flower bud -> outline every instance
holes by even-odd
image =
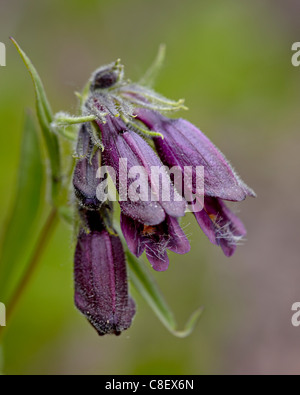
[[[84,214],[88,229],[81,228],[75,254],[75,304],[101,336],[108,334],[120,335],[121,332],[129,328],[135,314],[135,304],[128,294],[128,286],[125,256],[121,242],[118,236],[109,233],[106,229],[103,223],[99,212],[89,211],[85,211]]]

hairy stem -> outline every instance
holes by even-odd
[[[9,322],[20,301],[22,296],[26,290],[38,266],[40,259],[55,228],[58,222],[59,216],[56,208],[53,208],[48,217],[42,229],[34,251],[27,266],[26,270],[9,303],[7,307],[6,321]],[[4,327],[0,327],[0,342],[1,342],[5,329]]]

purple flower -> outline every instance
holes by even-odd
[[[180,254],[187,254],[191,248],[189,242],[178,221],[190,207],[203,231],[212,243],[221,247],[226,256],[231,256],[240,240],[247,234],[241,221],[225,205],[224,200],[237,202],[255,194],[238,176],[224,156],[200,130],[186,120],[166,118],[161,113],[183,109],[183,101],[175,102],[165,98],[147,87],[125,81],[123,67],[118,61],[99,69],[92,75],[89,92],[85,91],[81,117],[71,120],[71,124],[76,121],[84,122],[79,131],[77,147],[78,158],[73,177],[73,185],[79,206],[80,228],[75,255],[75,304],[100,334],[118,334],[130,327],[135,313],[135,304],[129,296],[125,257],[121,241],[113,228],[107,174],[111,176],[118,193],[121,212],[121,229],[130,252],[139,258],[144,252],[155,271],[165,271],[169,265],[168,250]]]
[[[185,200],[178,194],[173,185],[169,176],[165,170],[164,166],[154,151],[144,139],[136,133],[128,128],[122,120],[107,116],[105,125],[100,122],[98,124],[101,131],[104,150],[102,156],[103,164],[113,169],[116,176],[116,186],[120,196],[120,206],[123,214],[143,224],[151,226],[157,225],[161,223],[165,220],[167,215],[173,217],[181,217],[185,215],[186,204]],[[130,189],[137,180],[139,184],[139,194],[143,198],[136,200],[130,194]],[[151,174],[151,168],[156,168],[161,169],[161,180],[155,181]],[[132,179],[132,182],[127,183],[131,176],[130,172],[138,167],[141,169],[141,174]],[[162,199],[165,191],[169,192],[168,199]]]
[[[129,249],[135,256],[140,257],[145,249],[147,257],[153,268],[157,271],[163,271],[167,270],[169,263],[167,252],[169,250],[179,254],[187,254],[190,250],[190,245],[188,240],[180,226],[177,219],[167,216],[166,220],[157,226],[147,226],[122,214],[121,217],[121,228]]]
[[[255,193],[239,178],[234,170],[224,156],[202,132],[189,122],[183,119],[169,119],[157,112],[139,108],[136,112],[137,118],[145,124],[149,129],[163,134],[164,138],[155,138],[154,143],[157,151],[164,164],[170,167],[177,166],[182,170],[182,175],[184,178],[184,170],[185,166],[192,166],[194,170],[198,166],[204,166],[204,189],[205,193],[203,210],[194,213],[197,220],[200,226],[211,242],[221,246],[226,256],[230,256],[234,253],[237,243],[246,234],[246,230],[241,222],[225,205],[222,200],[239,201],[244,200],[247,196],[255,196]],[[196,194],[195,184],[193,182],[190,193]]]
[[[154,139],[155,146],[158,153],[163,162],[169,167],[178,166],[183,170],[185,166],[191,166],[195,169],[198,166],[204,166],[204,180],[205,196],[217,197],[221,199],[233,201],[241,201],[245,199],[247,195],[252,196],[256,195],[239,177],[224,156],[204,134],[197,128],[189,122],[183,119],[169,119],[156,112],[143,109],[137,109],[137,118],[143,122],[149,128],[163,134],[164,139],[158,138]]]
[[[95,211],[82,211],[81,215],[84,219],[84,224],[81,228],[77,244],[75,255],[75,304],[101,336],[107,334],[121,335],[121,332],[129,328],[135,314],[135,304],[128,294],[128,287],[125,257],[122,245],[119,237],[108,232],[105,227],[99,212]]]
[[[211,243],[221,246],[224,253],[227,257],[232,256],[236,249],[237,244],[246,236],[246,230],[243,224],[237,216],[231,212],[222,200],[217,198],[206,197],[205,202],[204,209],[201,211],[194,214],[200,227],[209,239]]]
[[[75,194],[79,202],[85,209],[96,210],[100,208],[103,202],[97,198],[97,187],[99,183],[96,176],[99,167],[101,163],[100,150],[94,151],[93,149],[94,145],[90,136],[89,125],[83,124],[80,129],[78,137],[77,148],[77,154],[78,158],[73,175],[73,185]]]

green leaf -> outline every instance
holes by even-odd
[[[127,258],[130,270],[130,281],[138,293],[143,297],[166,328],[175,336],[180,338],[184,338],[190,335],[193,331],[203,311],[203,308],[197,309],[192,315],[185,326],[184,330],[180,331],[177,328],[177,324],[171,311],[149,271],[147,269],[145,264],[128,251],[126,251]]]
[[[4,361],[3,348],[0,344],[0,376],[3,375]]]
[[[2,248],[0,252],[0,301],[7,301],[7,295],[10,291],[12,287],[12,277],[15,280],[17,270],[20,270],[20,262],[24,260],[24,256],[28,250],[28,246],[36,236],[36,229],[39,210],[44,199],[44,168],[41,156],[38,134],[32,115],[27,112],[25,122],[20,157],[20,162],[15,192],[15,200],[8,221],[3,227],[4,231],[1,242]]]
[[[164,44],[160,44],[158,52],[156,58],[154,62],[147,71],[144,76],[140,79],[139,84],[140,85],[151,87],[153,86],[158,75],[163,65],[165,58],[166,49],[166,45]]]
[[[55,204],[57,203],[60,190],[61,178],[61,169],[59,143],[57,136],[52,132],[51,125],[53,121],[53,114],[41,80],[35,68],[30,60],[13,38],[10,38],[17,49],[31,76],[34,85],[36,97],[36,108],[37,114],[47,148],[51,169],[52,200]]]

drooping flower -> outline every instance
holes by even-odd
[[[181,169],[183,179],[184,177],[184,167],[190,166],[195,170],[197,166],[204,166],[204,206],[202,211],[195,210],[194,214],[200,226],[209,239],[212,243],[221,246],[226,256],[230,256],[234,253],[237,244],[246,234],[245,228],[239,219],[227,208],[222,200],[237,201],[243,200],[248,196],[255,196],[253,190],[246,185],[238,176],[230,164],[224,156],[204,134],[196,127],[184,119],[169,119],[156,112],[145,109],[137,109],[137,118],[153,131],[164,134],[164,139],[158,138],[154,138],[154,143],[157,151],[164,164],[171,167],[176,166]],[[197,193],[195,184],[192,183],[190,192],[194,195]]]
[[[187,207],[191,207],[201,228],[212,243],[221,247],[226,256],[231,256],[240,240],[246,233],[244,225],[226,206],[224,201],[240,201],[255,194],[238,176],[224,156],[201,131],[184,119],[171,119],[161,114],[184,108],[183,101],[174,102],[156,93],[151,89],[124,79],[123,66],[118,61],[95,71],[92,76],[82,109],[82,117],[93,121],[82,125],[79,132],[77,147],[77,161],[73,178],[75,193],[80,205],[81,226],[75,256],[75,304],[101,335],[109,333],[119,334],[130,326],[135,313],[134,301],[129,297],[124,252],[119,238],[113,229],[107,203],[110,195],[106,193],[105,172],[110,175],[118,192],[121,211],[121,227],[128,249],[139,258],[144,251],[153,268],[158,271],[165,271],[169,265],[168,250],[180,254],[186,254],[190,249],[190,244],[179,223],[179,219],[185,215]],[[168,170],[177,168],[181,177],[179,182]],[[204,169],[204,173],[197,174],[199,168]],[[198,188],[199,178],[203,188]],[[153,177],[153,167],[156,171]]]
[[[94,145],[90,136],[88,129],[90,126],[84,123],[80,128],[78,136],[76,155],[78,159],[76,163],[73,178],[73,183],[75,195],[81,205],[85,208],[91,210],[95,210],[100,209],[104,199],[98,199],[97,194],[97,188],[99,181],[97,178],[97,172],[101,164],[100,150],[94,151]]]
[[[81,225],[75,253],[75,303],[77,307],[97,331],[99,335],[111,334],[120,335],[121,332],[129,328],[135,314],[135,304],[128,294],[127,270],[126,265],[125,256],[121,242],[117,234],[112,234],[106,229],[103,216],[97,211],[88,211],[81,208]]]
[[[156,226],[149,226],[134,220],[122,214],[121,217],[121,228],[129,249],[135,256],[140,257],[146,249],[146,255],[153,268],[157,271],[163,271],[167,270],[169,263],[167,252],[169,250],[179,254],[187,254],[190,250],[190,244],[185,234],[179,224],[177,219],[168,215],[165,221]]]
[[[137,109],[137,118],[152,130],[162,134],[164,138],[155,138],[154,143],[157,151],[162,161],[170,167],[177,166],[183,170],[185,166],[192,166],[194,170],[198,166],[204,166],[204,182],[205,196],[217,197],[224,200],[237,201],[243,201],[247,196],[255,196],[255,194],[238,176],[230,164],[223,155],[207,137],[197,128],[189,122],[183,119],[170,119],[157,112],[151,111],[144,109]]]
[[[182,172],[182,184],[189,189],[189,197],[200,196],[196,184],[197,177],[196,168],[204,167],[204,195],[199,199],[202,203],[201,208],[191,201],[192,207],[197,220],[205,234],[209,234],[210,241],[222,247],[225,255],[230,256],[234,252],[237,242],[246,234],[245,229],[224,204],[222,200],[239,201],[255,194],[238,176],[224,156],[200,130],[184,119],[170,119],[160,113],[167,111],[176,110],[183,107],[183,101],[175,102],[167,99],[148,88],[124,80],[123,67],[117,62],[100,69],[93,74],[91,82],[91,93],[85,104],[84,113],[96,115],[95,122],[99,129],[98,139],[104,149],[101,162],[114,169],[116,177],[115,182],[119,193],[130,188],[127,184],[128,177],[122,177],[119,165],[125,158],[127,169],[122,171],[128,176],[132,167],[144,166],[144,185],[143,190],[148,198],[136,201],[127,196],[119,201],[123,215],[142,225],[135,228],[139,229],[139,240],[145,239],[143,235],[143,226],[156,226],[156,248],[152,248],[164,263],[160,268],[167,266],[166,248],[162,253],[161,232],[157,225],[169,223],[167,217],[178,218],[184,215],[184,200],[178,203],[178,194],[176,190],[177,184],[172,187],[170,175],[164,175],[161,184],[154,185],[150,177],[150,167],[166,165],[169,169],[175,167]],[[163,189],[171,187],[173,194],[169,202],[161,198]],[[192,169],[192,182],[185,184],[187,166]],[[153,150],[140,134],[151,139],[161,161]],[[187,198],[187,191],[184,191],[184,198]],[[213,213],[209,212],[211,207],[214,207]],[[155,244],[153,236],[150,243]],[[158,196],[153,200],[153,193]],[[95,139],[95,133],[91,136]],[[129,233],[126,240],[129,241]]]
[[[225,204],[221,199],[208,197],[205,200],[204,208],[202,211],[193,213],[195,216],[199,225],[212,244],[221,246],[222,250],[227,257],[232,256],[235,251],[238,244],[246,235],[246,229],[241,221]]]
[[[116,184],[120,197],[119,201],[122,213],[136,221],[146,225],[157,225],[163,222],[167,215],[177,218],[185,216],[186,201],[181,198],[172,184],[171,180],[158,156],[144,139],[127,127],[122,120],[115,118],[107,117],[105,124],[98,123],[102,136],[102,142],[104,149],[102,156],[102,163],[114,169],[116,176]],[[155,180],[151,173],[152,168],[157,168],[161,170],[161,179]],[[167,199],[163,198],[166,190]],[[133,184],[137,184],[137,191]],[[135,173],[139,169],[139,174]]]

